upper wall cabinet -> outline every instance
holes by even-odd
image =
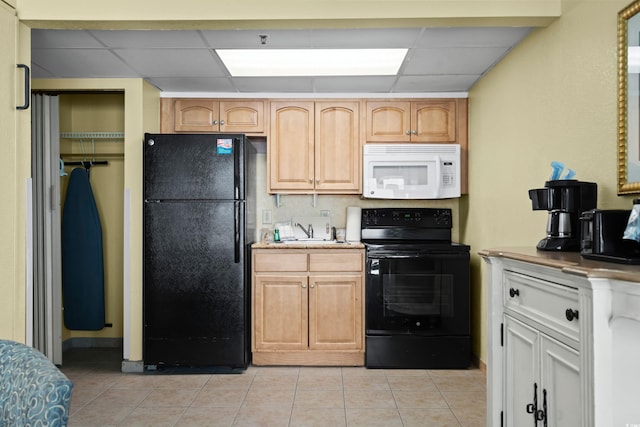
[[[359,194],[361,190],[360,181],[360,102],[356,100],[314,101],[283,100],[270,102],[270,126],[268,152],[269,192]]]
[[[199,132],[203,133],[210,132],[243,133],[251,135],[265,135],[265,100],[228,100],[202,99],[174,99],[164,98],[162,102],[162,133],[187,132]]]
[[[409,142],[442,143],[456,142],[457,138],[458,108],[457,109],[458,99],[433,99],[435,100],[405,101],[367,101],[366,114],[366,142]]]

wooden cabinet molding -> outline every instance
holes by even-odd
[[[252,341],[253,363],[257,365],[344,365],[355,366],[364,364],[364,339],[363,284],[364,250],[264,249],[253,250],[252,299]]]
[[[187,132],[214,133],[218,132],[231,133],[243,133],[251,135],[265,135],[265,100],[258,100],[244,99],[232,100],[200,98],[187,99],[179,98],[161,98],[161,132],[166,133]]]

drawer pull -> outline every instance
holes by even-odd
[[[509,294],[511,298],[516,297],[514,296],[519,296],[520,294],[518,289],[510,288],[509,290]]]
[[[565,313],[566,317],[566,318],[568,321],[572,321],[579,318],[579,314],[578,310],[575,310],[568,308]]]

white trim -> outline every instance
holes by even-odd
[[[26,264],[25,279],[26,296],[25,301],[26,306],[25,309],[26,324],[25,339],[25,343],[30,346],[33,346],[33,219],[32,178],[28,176],[25,180],[25,206],[26,210],[25,249]]]
[[[123,270],[123,360],[130,360],[131,338],[131,294],[131,251],[130,247],[131,243],[131,192],[129,188],[125,188],[124,193],[124,221]]]
[[[317,99],[360,98],[364,99],[371,98],[381,98],[381,99],[394,98],[468,98],[468,92],[444,92],[422,93],[247,93],[205,92],[161,92],[159,97],[164,98],[251,98],[269,99],[273,98],[278,99],[285,99],[300,98]]]

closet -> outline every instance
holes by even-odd
[[[101,225],[104,275],[104,328],[97,330],[90,330],[75,327],[72,331],[63,322],[62,335],[63,348],[76,347],[113,347],[122,345],[123,329],[123,274],[124,148],[124,126],[125,116],[123,92],[108,92],[88,93],[59,93],[61,174],[60,179],[60,204],[64,221],[64,207],[71,173],[74,168],[83,168],[87,170]]]

